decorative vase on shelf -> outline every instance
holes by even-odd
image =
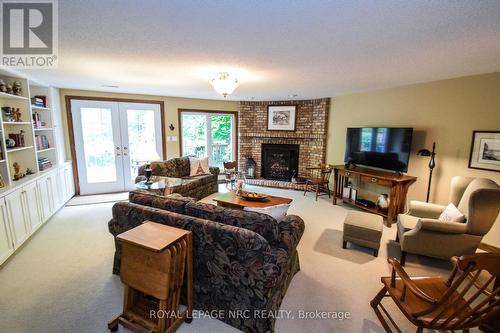
[[[389,205],[390,201],[390,200],[387,194],[382,194],[378,197],[377,202],[377,206],[382,210],[388,210]]]

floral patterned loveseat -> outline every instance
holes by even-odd
[[[218,192],[218,180],[219,168],[215,167],[209,167],[211,174],[207,175],[196,176],[190,177],[190,166],[189,157],[185,157],[175,158],[165,161],[151,162],[152,174],[153,175],[152,180],[157,180],[163,177],[168,178],[177,178],[182,179],[182,183],[171,188],[173,193],[178,193],[184,196],[194,198],[199,200],[213,193]],[[138,175],[134,181],[137,183],[146,179],[144,173],[145,165],[139,166]],[[161,190],[155,194],[164,194]]]
[[[267,314],[277,312],[294,275],[299,271],[299,262],[297,246],[304,231],[304,222],[299,216],[289,215],[279,223],[270,216],[258,213],[219,207],[209,204],[198,202],[191,198],[176,198],[159,196],[141,191],[130,192],[130,202],[118,202],[113,207],[113,217],[108,224],[110,233],[114,236],[135,227],[148,220],[192,231],[193,236],[194,284],[194,308],[198,310],[223,312],[219,319],[245,332],[274,332],[275,319]],[[113,268],[113,273],[120,274],[120,244],[115,239],[116,249]],[[246,316],[233,316],[239,310]]]

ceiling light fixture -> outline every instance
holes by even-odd
[[[210,82],[216,91],[218,93],[224,96],[225,99],[228,95],[230,95],[235,90],[238,85],[238,81],[237,78],[227,72],[220,72],[218,77],[211,79]]]

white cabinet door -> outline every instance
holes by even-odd
[[[73,197],[75,193],[74,183],[73,176],[73,170],[72,165],[66,165],[64,169],[64,174],[66,189],[66,194],[65,201],[66,201]]]
[[[47,178],[48,177],[44,177],[37,180],[37,185],[40,197],[40,202],[41,208],[40,210],[42,214],[43,221],[47,221],[50,218],[52,210],[51,203],[50,183]]]
[[[14,245],[12,241],[7,213],[5,201],[2,197],[0,200],[0,265],[13,253],[14,249]]]
[[[59,191],[61,202],[63,204],[66,202],[68,194],[67,193],[67,189],[65,175],[65,170],[64,168],[60,168],[57,172],[57,184]]]
[[[11,193],[5,197],[7,208],[8,216],[10,223],[13,239],[15,249],[20,246],[29,236],[30,232],[28,221],[26,221],[26,215],[24,211],[23,198],[23,190],[19,189]]]
[[[52,180],[54,177],[51,173],[44,178],[44,179],[46,190],[48,195],[49,211],[49,217],[52,216],[56,209],[55,207],[54,188]]]
[[[60,196],[60,189],[58,185],[57,178],[57,172],[53,172],[48,178],[48,179],[50,183],[51,196],[53,204],[53,209],[52,213],[55,213],[61,206],[62,202]]]
[[[36,182],[33,182],[23,187],[24,205],[27,219],[26,220],[30,222],[31,232],[33,232],[40,227],[43,221],[40,210],[40,206],[38,190]]]

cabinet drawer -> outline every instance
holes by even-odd
[[[341,176],[348,177],[354,180],[358,180],[360,176],[359,174],[351,172],[352,171],[344,170],[338,170],[338,175]]]
[[[392,182],[388,180],[362,175],[361,178],[361,182],[371,183],[383,186],[391,186]]]

